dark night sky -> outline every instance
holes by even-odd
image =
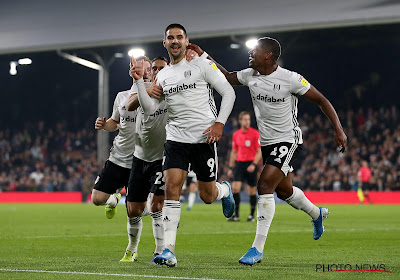
[[[329,98],[332,103],[339,109],[396,104],[400,104],[397,86],[400,76],[399,72],[400,58],[398,51],[400,44],[400,24],[395,25],[385,25],[279,33],[273,34],[259,34],[259,36],[270,36],[279,40],[282,46],[283,67],[300,73]],[[65,119],[69,120],[71,130],[86,124],[91,126],[97,114],[97,71],[75,64],[60,57],[53,51],[47,52],[31,53],[0,56],[0,80],[2,101],[0,106],[1,128],[14,126],[27,121],[45,120],[50,123]],[[243,47],[237,50],[230,49],[231,37],[192,40],[229,70],[240,70],[247,67],[248,59],[247,49]],[[129,57],[115,59],[110,69],[110,108],[117,92],[130,88],[132,82],[128,74]],[[247,87],[236,87],[237,99],[234,111],[246,110],[253,111]],[[26,56],[33,60],[32,65],[18,67],[18,74],[14,76],[9,75],[9,62]],[[167,54],[161,42],[142,45],[150,58]],[[104,56],[109,56],[116,52],[126,53],[132,46],[124,46],[95,49],[93,50]],[[366,88],[361,99],[356,101],[353,89],[356,84]],[[88,50],[65,50],[88,59],[93,60]],[[299,106],[300,110],[319,112],[317,106],[309,106],[306,101],[302,101]],[[372,75],[376,79],[372,83]],[[217,103],[219,99],[216,93]]]

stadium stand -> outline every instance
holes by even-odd
[[[339,114],[349,138],[349,147],[345,154],[338,153],[334,142],[330,122],[321,114],[315,115],[307,114],[299,115],[299,121],[303,132],[304,142],[303,149],[294,173],[294,185],[306,190],[330,191],[357,190],[358,186],[358,179],[357,174],[362,160],[367,160],[372,172],[370,183],[372,189],[380,191],[400,190],[400,135],[399,110],[396,106],[342,111]],[[58,122],[51,125],[43,121],[28,123],[20,129],[4,129],[0,131],[0,191],[43,191],[47,192],[58,191],[80,191],[84,193],[84,198],[90,192],[94,181],[101,167],[96,163],[96,133],[93,129],[88,127],[75,131],[68,130],[66,121]],[[231,117],[225,127],[224,137],[218,146],[219,160],[219,180],[226,180],[232,133],[239,127],[235,113]]]

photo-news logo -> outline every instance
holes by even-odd
[[[355,265],[349,264],[316,264],[315,268],[316,272],[344,272],[355,271],[374,272],[378,272],[393,273],[387,269],[385,264],[353,264]]]

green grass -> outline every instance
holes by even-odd
[[[144,227],[139,250],[139,260],[134,263],[119,263],[127,244],[125,208],[120,205],[118,214],[111,221],[105,218],[103,207],[96,207],[92,205],[54,204],[0,204],[0,275],[0,279],[155,279],[159,276],[223,279],[394,279],[400,279],[400,206],[389,206],[329,205],[331,214],[325,222],[326,231],[320,240],[316,241],[312,239],[312,226],[307,215],[286,205],[277,205],[276,211],[265,249],[263,262],[252,267],[240,266],[237,261],[251,245],[254,237],[256,224],[243,221],[236,223],[228,223],[223,216],[219,204],[196,204],[192,211],[186,211],[183,204],[181,222],[178,231],[176,253],[179,265],[175,268],[168,268],[149,265],[154,247],[150,217],[144,217]],[[385,264],[385,268],[394,273],[364,272],[338,272],[320,273],[315,271],[316,264]],[[154,278],[126,276],[63,274],[36,272],[8,272],[3,269],[63,271],[115,274],[148,275]],[[248,206],[242,205],[242,219],[247,218]]]

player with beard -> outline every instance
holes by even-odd
[[[171,64],[158,73],[156,78],[157,84],[162,87],[168,107],[169,120],[166,127],[167,137],[163,161],[163,167],[166,189],[166,194],[163,212],[165,247],[163,253],[155,258],[156,263],[171,267],[176,265],[175,248],[177,229],[180,219],[181,207],[179,199],[183,184],[187,176],[190,167],[197,174],[199,196],[204,202],[209,204],[217,200],[222,200],[223,212],[227,218],[232,217],[234,210],[234,201],[229,183],[225,182],[221,184],[216,181],[217,161],[216,144],[221,138],[224,125],[233,107],[235,96],[234,90],[215,64],[206,59],[196,58],[190,62],[185,61],[186,48],[189,42],[185,28],[179,24],[171,24],[166,29],[163,43],[170,57]],[[146,114],[154,113],[160,101],[151,99],[146,93],[141,75],[143,64],[138,63],[135,79],[139,90],[139,99],[141,106]],[[218,115],[211,88],[215,88],[222,97],[220,113]]]

